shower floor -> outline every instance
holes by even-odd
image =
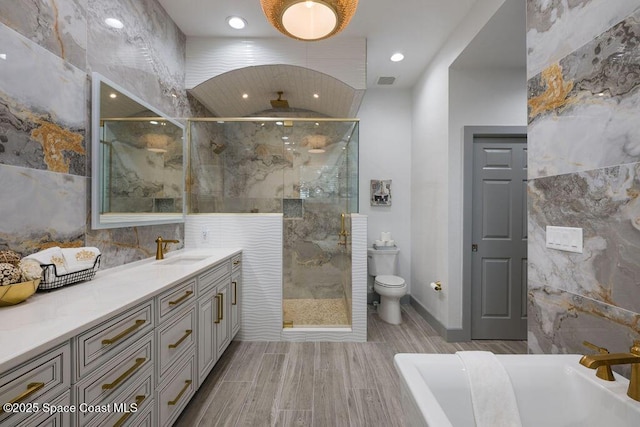
[[[284,321],[293,321],[294,327],[301,326],[349,326],[349,322],[347,314],[347,309],[344,299],[283,299]]]

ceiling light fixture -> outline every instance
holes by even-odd
[[[122,29],[124,26],[124,24],[119,20],[115,18],[106,18],[104,21],[107,25],[113,28],[118,29]]]
[[[403,60],[404,59],[404,55],[403,54],[398,52],[399,53],[395,53],[391,56],[390,60],[394,62],[399,62]]]
[[[318,99],[319,98],[319,94],[315,93],[313,95],[314,98]]]
[[[280,32],[295,39],[307,41],[321,40],[332,36],[343,30],[348,25],[356,10],[359,0],[260,0],[263,11],[269,22]]]
[[[243,29],[246,27],[247,23],[243,18],[236,16],[231,16],[226,19],[228,25],[232,28],[238,30]]]
[[[112,99],[113,99],[117,98],[117,94],[115,93],[110,93],[109,97]]]
[[[246,99],[250,96],[246,93],[244,93],[242,96],[243,99]]]

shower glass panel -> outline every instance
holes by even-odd
[[[351,327],[351,227],[350,214],[358,211],[358,121],[321,118],[258,118],[224,119],[192,119],[189,126],[190,156],[188,191],[190,213],[283,213],[283,326],[302,327]]]

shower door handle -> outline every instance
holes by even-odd
[[[341,229],[338,235],[339,236],[339,240],[338,244],[346,246],[347,242],[347,238],[350,234],[346,231],[345,222],[345,213],[341,213]]]

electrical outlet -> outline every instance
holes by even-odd
[[[201,233],[201,238],[202,242],[206,242],[208,240],[209,230],[206,228],[202,228]]]

